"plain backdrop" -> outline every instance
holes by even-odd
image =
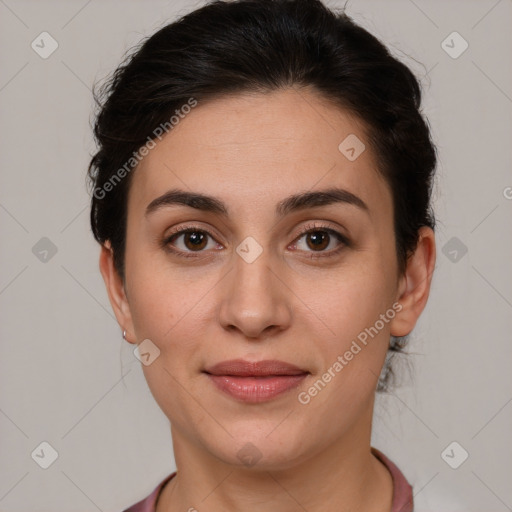
[[[56,1],[0,0],[0,168],[0,309],[0,455],[0,511],[5,512],[32,512],[119,511],[144,497],[175,468],[168,422],[149,392],[132,346],[122,340],[98,268],[99,249],[89,228],[89,198],[85,184],[86,167],[93,150],[91,85],[113,71],[128,48],[170,21],[203,3],[187,1]],[[381,39],[418,75],[425,90],[424,108],[440,155],[434,199],[437,221],[437,264],[429,303],[410,339],[409,371],[402,367],[402,386],[377,400],[373,444],[397,463],[414,487],[416,511],[455,512],[498,512],[511,510],[512,344],[512,215],[512,61],[511,0],[449,1],[403,0],[386,1],[350,0],[346,12]],[[30,45],[48,31],[59,47],[45,59]],[[45,470],[36,461],[43,443],[49,443],[59,457]],[[345,3],[332,0],[327,5],[340,7]]]

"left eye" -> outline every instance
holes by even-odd
[[[334,230],[323,228],[325,229],[317,229],[309,231],[301,235],[294,244],[294,248],[306,251],[311,250],[314,252],[327,252],[336,248],[341,243],[344,241],[342,236]]]

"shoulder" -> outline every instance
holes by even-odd
[[[169,482],[176,474],[176,472],[173,472],[157,485],[150,495],[128,508],[122,512],[154,512],[156,507],[156,503],[159,496],[165,484]]]

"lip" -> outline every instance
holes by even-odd
[[[221,362],[209,367],[204,370],[207,374],[216,375],[246,377],[279,376],[292,376],[310,372],[292,364],[277,360],[266,360],[253,362],[240,359],[234,359]]]
[[[270,400],[298,386],[307,376],[309,372],[289,363],[276,360],[267,360],[255,362],[247,361],[240,359],[221,362],[204,370],[204,371],[217,388],[234,398],[243,402],[258,403]]]

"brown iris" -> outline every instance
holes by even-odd
[[[314,231],[306,234],[306,240],[309,248],[316,250],[322,250],[326,248],[329,243],[329,239],[330,235],[325,231]]]
[[[205,233],[198,231],[190,231],[183,234],[184,238],[184,242],[187,249],[194,251],[201,250],[207,245],[207,236]],[[191,245],[187,244],[188,241]]]

